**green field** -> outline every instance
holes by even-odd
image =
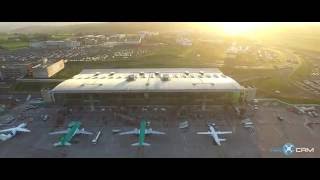
[[[72,34],[54,34],[50,36],[50,39],[53,40],[64,40],[68,38],[72,37]]]
[[[5,42],[0,42],[0,46],[3,48],[7,49],[8,50],[14,50],[18,49],[27,48],[29,47],[29,42],[13,41],[9,42],[11,41],[3,41]]]
[[[0,34],[0,47],[4,49],[10,50],[14,50],[23,48],[27,48],[29,46],[29,42],[27,41],[20,41],[8,40],[8,38],[12,35],[4,34]]]

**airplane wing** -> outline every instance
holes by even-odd
[[[147,134],[151,134],[158,135],[162,135],[166,134],[163,132],[151,130],[150,130],[145,133]]]
[[[23,128],[17,128],[16,131],[23,132],[32,132],[30,130]]]
[[[124,132],[118,134],[121,135],[128,135],[133,134],[138,135],[139,133],[140,132],[136,129],[133,129],[135,130]]]
[[[132,146],[140,146],[140,145],[139,141],[138,143],[134,143],[130,145]],[[150,146],[150,144],[148,143],[143,142],[141,145],[144,146]]]
[[[208,135],[212,133],[208,132],[197,132],[197,134],[203,134]]]
[[[60,146],[67,145],[65,146],[70,146],[72,144],[68,142],[67,142],[64,144],[60,143],[62,142],[56,142],[58,143],[54,143],[54,145],[55,147]]]
[[[77,134],[81,134],[92,135],[93,133],[86,131],[83,129],[82,129],[78,131]]]
[[[14,129],[15,128],[11,128],[9,129],[1,130],[0,133],[12,132]]]
[[[61,130],[63,131],[58,131],[49,133],[49,135],[63,134],[65,134],[69,131],[67,130]]]
[[[220,131],[216,132],[216,134],[231,134],[233,132],[231,131]]]

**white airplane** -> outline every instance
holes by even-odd
[[[5,141],[15,136],[17,132],[32,132],[24,127],[28,126],[27,125],[26,123],[23,123],[17,126],[17,127],[1,130],[0,131],[0,140]]]
[[[226,141],[226,139],[222,139],[218,137],[218,135],[223,134],[230,134],[233,132],[231,131],[217,131],[214,129],[214,125],[216,124],[211,124],[207,125],[209,126],[209,131],[207,132],[197,132],[197,134],[202,134],[211,135],[216,143],[217,143],[217,145],[221,146],[221,141]]]

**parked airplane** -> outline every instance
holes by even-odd
[[[126,135],[130,134],[139,135],[139,141],[137,143],[133,143],[132,146],[150,146],[150,144],[144,142],[145,136],[146,135],[152,134],[157,135],[164,135],[165,133],[163,132],[155,131],[150,128],[147,128],[146,130],[146,121],[144,120],[143,119],[140,123],[140,129],[135,128],[134,130],[126,132],[119,133],[119,135]]]
[[[215,124],[211,124],[207,126],[209,126],[209,131],[207,132],[197,132],[197,134],[202,134],[211,135],[216,143],[217,143],[217,145],[221,146],[221,141],[226,141],[226,139],[222,139],[218,137],[218,135],[223,134],[230,134],[233,132],[231,131],[216,131],[214,127]]]
[[[71,121],[73,122],[69,123],[68,128],[67,130],[58,131],[49,133],[49,135],[64,134],[60,139],[59,142],[55,143],[54,146],[68,146],[72,144],[70,142],[75,135],[80,134],[92,135],[94,133],[89,132],[84,130],[84,128],[80,129],[81,123],[82,122],[75,121]]]
[[[17,127],[1,130],[0,131],[0,140],[5,141],[15,136],[17,132],[32,132],[24,127],[28,126],[27,125],[26,123],[23,123],[17,126]]]

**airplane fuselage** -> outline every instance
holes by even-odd
[[[212,126],[209,126],[210,132],[212,137],[213,137],[215,142],[220,146],[221,144],[218,136],[215,130]]]
[[[145,130],[146,126],[146,121],[141,121],[140,125],[139,134],[139,145],[142,146],[143,145],[146,133],[146,128]]]
[[[77,124],[76,124],[72,126],[68,129],[68,133],[62,136],[60,140],[61,144],[61,145],[65,145],[70,142],[75,135],[76,135],[79,130],[81,124],[79,123]]]

